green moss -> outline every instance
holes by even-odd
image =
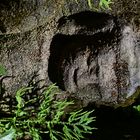
[[[119,104],[115,106],[115,108],[122,107],[126,107],[132,105],[139,97],[140,99],[140,87],[138,87],[134,94],[127,98],[124,102],[120,103]]]
[[[4,66],[0,64],[0,76],[6,75],[7,73],[7,72]]]

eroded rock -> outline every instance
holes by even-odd
[[[140,59],[138,54],[140,53],[139,46],[140,45],[133,30],[122,20],[110,15],[102,13],[86,12],[82,12],[80,13],[65,17],[59,20],[58,32],[54,37],[51,44],[50,53],[49,65],[48,70],[50,79],[55,83],[62,89],[73,93],[79,98],[88,102],[99,102],[109,104],[119,104],[123,102],[132,95],[133,95],[137,88],[140,84],[140,65],[138,60]]]

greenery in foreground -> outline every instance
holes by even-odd
[[[8,117],[4,118],[0,118],[0,140],[24,139],[28,139],[39,140],[43,139],[42,136],[48,139],[55,140],[79,140],[84,138],[84,134],[87,133],[92,133],[93,127],[89,126],[94,120],[95,122],[95,117],[91,117],[91,113],[94,111],[81,111],[83,110],[75,111],[71,111],[66,118],[66,113],[64,110],[70,105],[74,103],[70,101],[62,100],[57,100],[56,102],[55,97],[58,93],[58,89],[55,85],[51,85],[46,89],[43,92],[40,96],[40,97],[37,96],[30,99],[26,101],[24,98],[26,95],[33,94],[33,88],[35,87],[28,87],[19,89],[16,93],[16,104],[12,112],[12,115]],[[34,107],[33,109],[32,105],[36,105],[35,109]],[[40,103],[37,106],[36,103]]]

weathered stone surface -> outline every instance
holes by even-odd
[[[87,100],[90,102],[96,101],[109,103],[114,104],[119,103],[124,101],[133,94],[140,83],[139,72],[139,62],[136,60],[140,58],[138,55],[140,52],[138,49],[140,44],[139,43],[134,32],[129,26],[125,25],[125,22],[107,14],[101,13],[84,12],[72,15],[68,17],[63,18],[59,20],[58,33],[53,39],[50,50],[50,54],[49,65],[48,70],[50,78],[53,82],[58,83],[58,86],[62,89],[74,93],[83,100]]]
[[[140,85],[140,60],[139,52],[140,54],[139,45],[140,47],[139,20],[140,16],[139,11],[139,0],[135,0],[135,3],[129,0],[126,1],[118,0],[112,4],[112,11],[107,10],[103,13],[93,12],[81,12],[89,10],[86,0],[79,1],[78,4],[73,1],[69,1],[61,0],[57,1],[49,0],[10,0],[12,1],[5,0],[0,1],[0,62],[7,68],[9,76],[10,74],[14,78],[4,80],[8,94],[14,93],[20,87],[27,84],[30,79],[35,72],[39,73],[38,79],[45,79],[47,84],[52,82],[56,82],[62,90],[72,92],[76,98],[80,99],[87,103],[95,101],[100,104],[119,104],[134,94],[136,90]]]

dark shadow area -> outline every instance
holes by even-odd
[[[89,137],[90,140],[139,140],[140,138],[140,112],[137,111],[131,106],[125,108],[121,108],[115,109],[110,107],[102,106],[99,108],[95,108],[93,115],[96,116],[96,121],[93,125],[97,128],[97,130],[93,130],[93,132],[92,136]],[[88,109],[90,109],[94,107],[90,105],[88,108]]]
[[[12,8],[12,4],[18,4],[18,6],[20,2],[21,4],[21,1],[19,0],[9,0],[11,1],[7,0],[0,0],[0,7],[1,9],[6,8],[8,10],[10,10]]]
[[[113,21],[112,20],[116,21],[116,18],[110,15],[105,13],[101,13],[88,11],[85,11],[71,15],[67,17],[65,16],[59,19],[58,24],[58,28],[62,27],[65,23],[66,25],[66,22],[71,22],[72,20],[74,21],[76,25],[81,26],[86,26],[88,30],[89,29],[95,28],[97,30],[102,28],[109,24],[109,21]]]
[[[6,33],[6,27],[5,27],[3,22],[0,20],[0,32],[5,33]]]

